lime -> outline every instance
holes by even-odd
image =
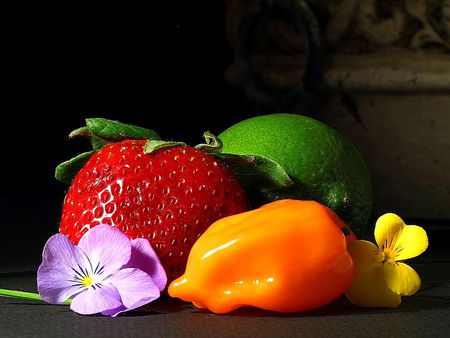
[[[295,184],[276,191],[269,195],[265,195],[265,200],[258,202],[263,203],[282,198],[303,199],[316,200],[334,210],[359,236],[366,227],[370,216],[372,205],[372,192],[369,172],[362,156],[352,144],[337,132],[324,124],[314,119],[300,115],[292,114],[272,114],[254,117],[240,122],[227,129],[218,136],[223,142],[222,153],[245,155],[260,155],[268,158],[276,162],[282,167]]]

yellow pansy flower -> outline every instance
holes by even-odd
[[[414,269],[400,261],[415,257],[424,252],[428,246],[427,234],[423,228],[415,225],[406,225],[402,219],[395,214],[389,213],[382,216],[377,220],[375,228],[375,237],[377,245],[365,240],[356,240],[350,243],[348,249],[353,259],[355,268],[355,275],[351,285],[346,294],[350,301],[360,306],[367,307],[397,307],[401,302],[401,296],[414,294],[419,290],[421,283],[420,278]]]

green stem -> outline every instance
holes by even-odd
[[[199,149],[208,153],[217,154],[215,153],[220,153],[223,147],[223,144],[221,140],[216,136],[207,130],[205,133],[204,131],[203,138],[204,138],[206,143],[195,146],[195,148]]]
[[[0,289],[0,297],[6,297],[20,299],[31,300],[35,300],[44,301],[38,293],[27,292],[21,291],[4,289]],[[62,303],[63,304],[70,304],[71,300],[69,299]]]

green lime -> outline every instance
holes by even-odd
[[[222,153],[226,153],[242,155],[249,154],[265,156],[281,165],[294,183],[290,187],[275,191],[270,195],[264,197],[263,203],[276,199],[286,198],[315,200],[326,205],[335,211],[359,236],[366,227],[370,216],[372,204],[372,192],[369,172],[362,156],[352,144],[337,132],[319,121],[308,117],[292,114],[273,114],[254,117],[240,122],[227,129],[218,136],[223,142]]]

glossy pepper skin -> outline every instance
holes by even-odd
[[[265,205],[257,209],[221,219],[212,224],[193,246],[189,256],[185,274],[171,283],[168,290],[170,296],[179,298],[191,302],[196,306],[217,313],[226,313],[242,306],[251,306],[278,312],[298,312],[313,309],[329,303],[344,293],[350,285],[354,272],[353,263],[347,249],[346,237],[341,229],[346,225],[328,208],[314,201],[280,200]]]

